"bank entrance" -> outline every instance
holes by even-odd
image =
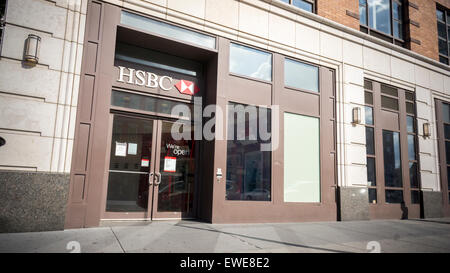
[[[104,213],[104,219],[130,219],[143,220],[193,217],[193,203],[195,180],[195,142],[191,139],[174,139],[184,135],[192,136],[192,132],[189,124],[183,123],[168,119],[161,119],[157,117],[140,117],[116,113],[112,113],[112,127],[106,201]]]

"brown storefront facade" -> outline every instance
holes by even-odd
[[[75,135],[74,153],[65,228],[98,226],[102,220],[120,220],[197,219],[218,223],[247,222],[271,222],[337,220],[336,194],[335,123],[335,70],[317,66],[320,92],[316,92],[285,86],[283,79],[285,56],[270,53],[272,66],[271,80],[262,80],[229,72],[229,62],[230,40],[209,35],[213,40],[213,47],[202,46],[150,32],[121,23],[121,16],[130,16],[144,20],[160,21],[150,17],[139,17],[113,5],[92,1],[88,7],[86,38]],[[193,140],[181,143],[167,137],[167,128],[184,117],[172,115],[170,109],[178,104],[193,110],[195,97],[202,99],[200,111],[210,104],[226,110],[229,104],[265,106],[272,111],[271,124],[279,123],[277,130],[284,132],[283,119],[275,120],[274,116],[282,116],[287,113],[317,118],[320,122],[320,201],[312,203],[283,202],[283,132],[279,136],[279,146],[268,154],[270,170],[262,175],[269,178],[261,191],[268,192],[267,196],[260,198],[264,194],[252,192],[242,198],[226,197],[227,191],[227,140]],[[135,193],[126,193],[126,186],[137,188],[137,206],[133,201],[115,200]],[[188,160],[165,149],[171,145],[184,148],[190,156]],[[197,91],[190,94],[180,93],[181,82],[195,85],[191,89]],[[177,163],[172,172],[166,164],[170,164],[169,159]],[[278,115],[273,114],[272,105],[280,105]],[[248,151],[241,155],[241,161],[253,152]],[[226,121],[222,131],[227,132]],[[177,192],[177,183],[182,189]],[[163,22],[169,26],[178,26]]]
[[[95,227],[109,221],[139,221],[193,219],[215,223],[282,222],[417,218],[427,216],[424,207],[435,201],[436,193],[430,202],[422,191],[420,171],[419,135],[414,88],[397,88],[378,82],[376,77],[364,77],[365,99],[363,107],[372,109],[372,124],[365,120],[366,143],[372,143],[372,153],[366,146],[367,180],[361,177],[353,184],[366,187],[347,187],[338,182],[339,168],[347,168],[338,164],[338,150],[346,145],[338,142],[337,117],[339,113],[337,91],[340,77],[335,67],[314,63],[256,47],[251,44],[199,31],[100,1],[90,1],[88,7],[73,151],[68,202],[66,207],[65,228]],[[269,130],[271,150],[263,152],[259,147],[264,141],[240,141],[204,138],[202,132],[211,119],[210,107],[223,110],[214,113],[215,117],[222,115],[223,122],[214,123],[214,131],[227,135],[237,127],[230,127],[230,121],[238,118],[229,114],[228,107],[237,105],[268,109]],[[250,74],[230,62],[239,50],[252,56],[270,59],[270,69]],[[303,68],[317,76],[317,80],[302,79],[310,84],[304,87],[289,83],[286,69]],[[193,136],[200,132],[201,138],[176,140],[170,133],[174,125],[184,129],[182,133]],[[296,166],[295,154],[299,151],[311,152],[311,168],[303,155]],[[173,113],[176,107],[190,111],[191,115]],[[246,119],[243,135],[249,136],[251,130]],[[295,142],[296,137],[309,140],[312,144]],[[295,187],[309,190],[307,196]],[[438,205],[430,215],[441,209]],[[386,164],[390,159],[395,167]],[[368,140],[370,130],[374,135]],[[261,114],[254,116],[260,120]]]

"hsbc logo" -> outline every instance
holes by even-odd
[[[173,78],[169,76],[159,76],[153,73],[148,72],[140,70],[118,66],[119,70],[119,77],[116,81],[120,82],[153,88],[161,88],[162,90],[169,91],[175,86],[178,91],[183,94],[192,95],[196,94],[199,90],[198,86],[193,82],[185,80],[179,80],[175,85]]]

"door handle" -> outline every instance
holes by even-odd
[[[155,184],[156,186],[160,184],[161,182],[161,174],[158,172],[156,173],[155,174],[156,179]]]
[[[154,174],[155,173],[151,172],[149,173],[149,177],[148,181],[149,185],[153,185],[153,178]]]

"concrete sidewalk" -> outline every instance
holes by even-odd
[[[106,227],[46,232],[0,234],[0,252],[58,252],[67,253],[79,244],[81,252],[204,252],[208,253],[223,252],[369,252],[368,248],[373,249],[379,245],[381,252],[443,252],[450,253],[450,218],[420,220],[387,220],[344,222],[298,223],[266,224],[210,224],[191,221],[138,223],[124,223],[116,224]]]

